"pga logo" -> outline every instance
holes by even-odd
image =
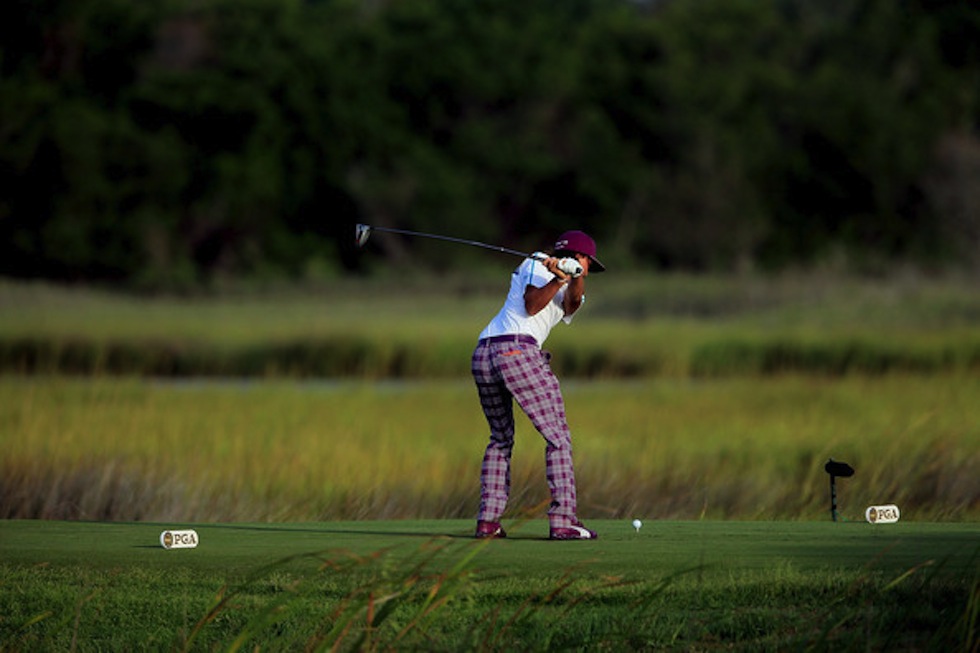
[[[868,523],[875,524],[887,524],[899,522],[900,514],[899,508],[895,505],[892,504],[888,505],[871,506],[866,509],[865,517]]]
[[[167,530],[161,533],[160,540],[161,546],[166,549],[178,549],[193,548],[197,547],[199,540],[196,531],[192,530]]]

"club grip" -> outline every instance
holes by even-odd
[[[558,268],[563,272],[573,277],[579,277],[583,272],[583,267],[573,258],[567,257],[559,260]]]

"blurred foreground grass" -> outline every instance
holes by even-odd
[[[155,376],[466,377],[474,339],[499,306],[506,291],[507,276],[489,278],[349,280],[318,288],[282,288],[179,297],[137,297],[93,290],[0,281],[0,370],[37,373],[119,374]],[[822,374],[960,371],[980,370],[980,297],[974,279],[901,274],[885,279],[858,279],[827,274],[775,277],[616,276],[609,274],[590,279],[588,301],[572,328],[556,328],[546,346],[555,353],[554,366],[561,375],[595,378],[654,376],[709,376],[789,372]]]
[[[625,519],[591,521],[602,535],[598,541],[561,544],[544,541],[546,520],[512,524],[507,541],[473,541],[471,519],[337,522],[194,524],[201,545],[193,550],[165,551],[156,544],[164,524],[11,520],[0,522],[0,587],[0,649],[7,651],[199,651],[203,650],[484,651],[975,651],[980,593],[976,556],[980,528],[975,524],[900,523],[895,525],[716,521],[650,521],[636,534]]]
[[[92,379],[0,377],[0,518],[105,519],[209,522],[472,517],[477,508],[479,467],[488,429],[468,381],[412,382],[165,382],[103,377]],[[839,482],[840,512],[848,519],[862,519],[867,504],[898,503],[906,520],[975,520],[980,517],[980,376],[947,374],[828,378],[790,376],[750,379],[565,382],[567,409],[574,436],[582,518],[829,519],[828,478],[822,466],[830,456],[854,465],[857,474]],[[514,455],[512,515],[547,505],[542,442],[525,418],[520,418]]]

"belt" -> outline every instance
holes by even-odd
[[[496,336],[480,339],[479,344],[512,343],[522,343],[537,346],[537,342],[536,339],[529,335],[523,334],[509,334],[507,335]]]

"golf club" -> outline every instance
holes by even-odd
[[[543,261],[548,258],[545,254],[539,253],[529,254],[505,247],[487,244],[482,242],[435,234],[384,227],[376,227],[358,222],[355,232],[356,245],[359,249],[365,245],[373,231],[434,239],[472,246],[521,257]],[[560,269],[564,272],[573,276],[579,276],[583,271],[581,265],[573,259],[562,259]]]

